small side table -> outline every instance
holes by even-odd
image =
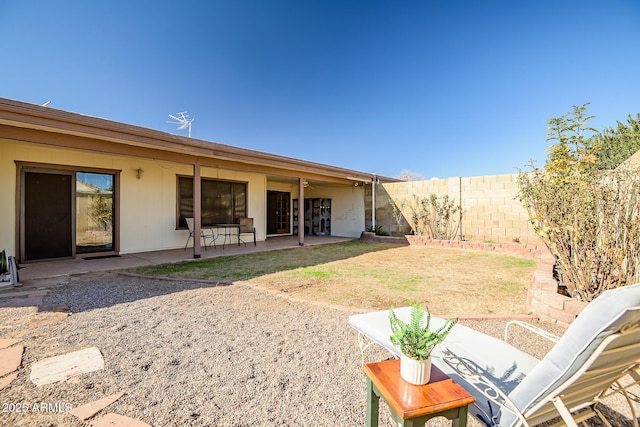
[[[240,224],[231,223],[233,224],[214,224],[213,227],[218,229],[222,228],[224,230],[223,237],[224,235],[223,246],[223,250],[225,247],[228,239],[231,245],[233,235],[236,236],[238,246],[240,246]],[[220,233],[217,234],[220,236]]]
[[[443,416],[452,421],[452,427],[464,427],[467,423],[468,405],[475,402],[475,398],[469,394],[466,390],[432,364],[430,383],[422,386],[411,385],[400,377],[400,359],[395,359],[374,363],[365,364],[363,368],[367,376],[367,427],[377,427],[379,414],[379,398],[382,397],[387,403],[396,421],[398,426],[411,426],[424,425],[429,419],[439,416]]]

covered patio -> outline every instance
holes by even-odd
[[[148,265],[154,265],[193,260],[193,248],[189,247],[185,249],[176,249],[124,254],[118,256],[92,257],[37,262],[22,264],[19,272],[20,282],[26,286],[44,279],[53,279],[63,276],[104,271],[109,271]],[[264,241],[258,241],[256,245],[250,244],[245,245],[228,244],[223,248],[220,244],[216,248],[210,247],[201,251],[201,259],[212,258],[258,252],[295,248],[299,248],[298,236],[279,236],[268,238]],[[335,236],[305,236],[305,246],[335,243],[354,239]],[[19,289],[12,287],[0,288],[0,297],[3,291],[9,291]]]
[[[0,192],[7,202],[0,207],[4,221],[0,225],[0,245],[21,264],[52,261],[45,271],[54,271],[59,261],[78,257],[79,271],[86,271],[87,257],[114,256],[137,253],[144,259],[150,251],[170,251],[184,246],[188,233],[199,235],[201,230],[232,226],[250,218],[255,229],[254,240],[263,241],[272,236],[296,236],[298,245],[306,244],[305,236],[338,236],[357,239],[366,226],[365,186],[369,192],[378,184],[398,180],[369,173],[187,137],[71,112],[0,98],[0,177],[4,184]],[[210,256],[197,240],[187,251],[193,259]],[[189,229],[186,218],[193,218],[193,226]],[[115,258],[107,258],[110,265],[116,265]],[[23,270],[24,277],[32,275]]]

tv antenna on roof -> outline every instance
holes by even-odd
[[[168,114],[169,118],[173,119],[175,121],[167,121],[167,123],[177,124],[180,125],[176,130],[182,130],[188,128],[188,136],[191,137],[191,125],[194,120],[193,118],[189,118],[186,111],[180,112],[175,115]]]

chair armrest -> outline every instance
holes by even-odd
[[[504,340],[506,342],[508,342],[508,331],[510,326],[516,325],[535,333],[542,337],[547,339],[555,343],[559,341],[560,337],[557,336],[545,330],[526,322],[515,320],[508,322],[505,327]]]

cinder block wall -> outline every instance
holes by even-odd
[[[517,174],[474,177],[450,177],[452,178],[380,184],[376,186],[376,224],[393,235],[410,234],[410,210],[404,208],[404,217],[398,225],[393,217],[392,201],[405,200],[409,203],[413,203],[414,195],[423,198],[435,194],[439,196],[448,195],[450,199],[461,202],[463,213],[461,234],[464,240],[471,241],[501,243],[517,241],[526,244],[541,244],[530,223],[527,211],[521,204],[518,198]],[[368,210],[366,224],[371,225],[371,190],[369,189],[365,203]]]

